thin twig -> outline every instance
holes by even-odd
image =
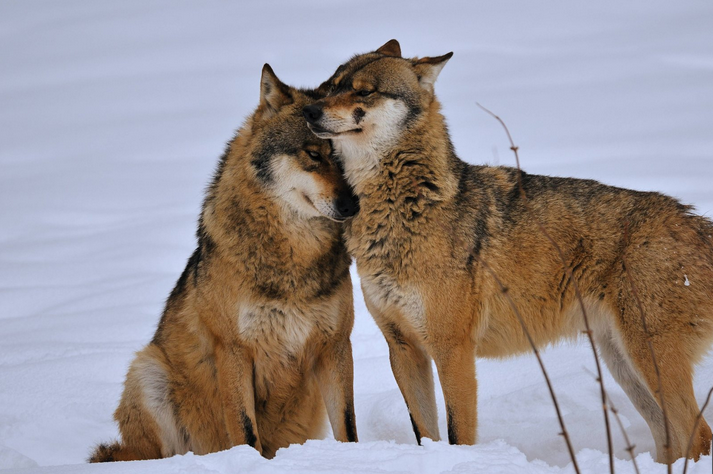
[[[612,439],[610,423],[608,413],[606,393],[602,375],[601,365],[597,353],[592,331],[590,327],[589,320],[583,298],[576,280],[563,252],[561,248],[539,220],[535,217],[526,194],[522,180],[522,172],[518,152],[518,148],[514,143],[508,128],[501,118],[477,102],[477,104],[480,108],[493,117],[502,125],[509,139],[511,149],[514,153],[516,161],[518,174],[518,182],[520,195],[528,210],[533,217],[540,231],[550,242],[556,250],[562,263],[567,276],[572,284],[576,297],[579,302],[582,311],[585,327],[585,333],[589,340],[593,353],[598,376],[597,378],[600,386],[600,391],[608,445],[610,473],[615,474]]]
[[[666,451],[667,474],[671,474],[672,470],[671,445],[669,423],[659,366],[653,346],[652,337],[648,329],[646,322],[645,313],[633,276],[630,272],[628,263],[625,256],[622,254],[622,265],[626,278],[631,286],[632,292],[638,307],[647,344],[651,357],[657,379],[657,392],[662,411],[666,443],[664,447]],[[624,233],[625,241],[628,241],[628,224],[626,224]]]
[[[636,473],[639,474],[639,470],[636,461],[634,453],[635,445],[631,443],[626,431],[620,418],[618,410],[613,403],[610,396],[608,396],[609,407],[615,418],[619,426],[625,441],[626,445],[625,451],[629,452]]]
[[[624,427],[620,417],[618,409],[616,408],[610,395],[607,392],[607,397],[610,411],[613,413],[625,441],[626,445],[625,449],[629,454],[631,458],[636,474],[640,474],[635,458],[634,452],[636,445],[632,444]],[[585,368],[585,371],[589,373],[592,377],[596,379],[596,375],[592,373],[589,369]]]
[[[560,433],[564,438],[576,473],[580,474],[580,472],[572,444],[564,422],[554,390],[538,349],[528,329],[522,316],[509,293],[508,288],[504,286],[502,282],[494,271],[481,259],[479,255],[473,255],[479,262],[491,275],[499,287],[502,293],[508,302],[517,318],[522,328],[535,355],[548,387],[562,432]]]
[[[703,416],[703,413],[709,402],[713,393],[713,387],[708,393],[708,394],[704,404],[698,414],[694,424],[693,430],[689,439],[686,451],[684,466],[682,474],[686,474],[688,465],[689,457],[693,442],[699,423]]]

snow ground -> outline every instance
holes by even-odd
[[[540,3],[517,0],[498,2],[328,2],[324,0],[258,2],[126,0],[119,2],[79,0],[4,0],[0,5],[0,368],[0,469],[27,473],[104,472],[438,472],[549,473],[572,472],[543,380],[532,356],[479,363],[479,445],[459,448],[442,442],[416,447],[406,409],[390,370],[386,345],[356,292],[356,322],[353,335],[357,423],[361,444],[343,445],[329,439],[283,449],[269,462],[246,446],[202,457],[190,455],[138,464],[82,465],[93,444],[118,435],[112,417],[132,354],[150,340],[165,299],[194,247],[194,231],[203,191],[225,142],[256,104],[261,64],[269,62],[283,81],[304,86],[316,85],[352,54],[372,49],[395,36],[408,56],[455,53],[436,85],[459,155],[468,162],[514,164],[503,133],[495,121],[475,107],[476,100],[504,117],[520,148],[524,168],[529,172],[597,179],[610,184],[672,194],[710,216],[713,210],[713,2],[622,1]],[[552,347],[544,353],[584,473],[606,472],[606,448],[593,369],[592,356],[583,343]],[[650,459],[654,444],[646,424],[608,373],[605,382],[635,443],[641,472],[665,472]],[[700,401],[713,383],[713,358],[708,357],[698,369],[695,386]],[[633,472],[618,431],[614,431],[618,473]],[[706,457],[688,472],[711,472],[711,457]],[[442,395],[438,393],[442,435],[446,432]],[[713,422],[713,407],[705,415]]]

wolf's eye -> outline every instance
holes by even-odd
[[[318,152],[309,150],[308,149],[307,153],[311,159],[317,162],[321,162],[322,161],[322,157],[321,156]]]
[[[375,91],[371,90],[362,89],[362,90],[357,91],[356,94],[361,97],[365,97],[370,95]]]

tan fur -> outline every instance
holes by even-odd
[[[341,226],[332,220],[344,218],[331,204],[352,195],[332,157],[329,143],[313,136],[302,120],[301,109],[315,93],[287,88],[267,66],[263,72],[261,105],[230,143],[206,198],[198,231],[199,245],[167,302],[164,314],[152,342],[137,354],[129,369],[122,398],[115,414],[121,434],[121,442],[97,447],[91,462],[165,457],[190,451],[201,454],[227,449],[238,444],[249,444],[270,459],[279,448],[323,436],[325,407],[337,441],[357,441],[353,404],[353,374],[350,335],[353,324],[352,284],[349,275],[350,259],[343,244]],[[317,202],[327,216],[321,217]]]
[[[522,174],[523,184],[532,207],[529,212],[519,194],[517,169],[467,165],[455,155],[432,84],[449,57],[406,59],[378,52],[357,56],[338,69],[339,85],[330,80],[320,87],[330,95],[310,105],[309,126],[319,136],[331,139],[344,164],[346,175],[360,199],[361,211],[346,227],[347,246],[356,260],[367,306],[388,341],[393,371],[411,414],[417,439],[423,436],[439,439],[430,360],[435,360],[445,398],[450,443],[471,444],[476,440],[476,397],[475,357],[505,357],[531,350],[507,299],[480,262],[486,262],[505,284],[539,348],[564,338],[576,338],[584,328],[580,307],[556,251],[535,223],[539,220],[560,245],[582,291],[603,358],[650,427],[656,442],[659,462],[683,457],[698,409],[692,387],[693,366],[706,353],[713,338],[713,224],[668,196],[609,187],[592,181]],[[631,286],[621,266],[626,259],[640,294],[661,372],[671,432],[670,454],[666,456],[662,414],[656,394],[657,381]],[[704,420],[698,429],[691,455],[695,458],[708,453],[712,433]],[[399,104],[407,111],[396,114]]]

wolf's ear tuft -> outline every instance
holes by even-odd
[[[290,87],[281,82],[277,77],[269,64],[265,64],[262,70],[260,90],[260,103],[258,112],[260,119],[265,119],[270,117],[276,113],[280,108],[293,102],[293,99],[290,91]]]
[[[413,65],[419,80],[420,85],[429,92],[433,94],[435,81],[443,68],[448,61],[453,55],[453,51],[438,57],[426,57],[414,60]]]
[[[399,42],[395,39],[391,39],[386,43],[382,46],[376,50],[376,52],[387,56],[395,57],[400,58],[401,56],[401,50]]]

